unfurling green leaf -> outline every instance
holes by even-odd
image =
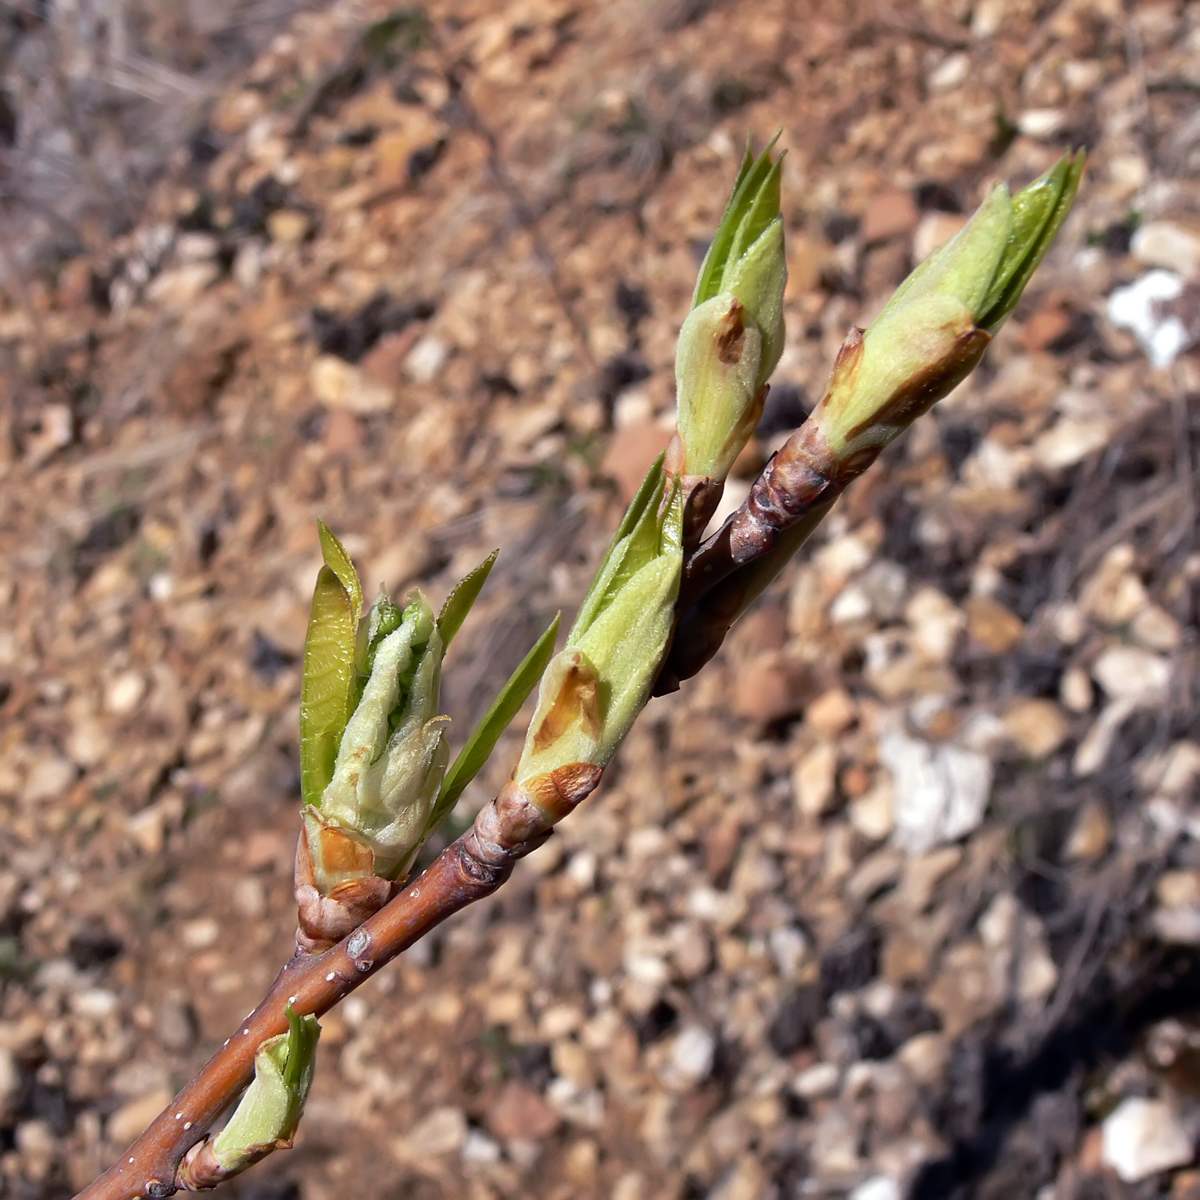
[[[289,1027],[288,1032],[262,1042],[255,1053],[255,1075],[225,1127],[212,1143],[217,1164],[225,1171],[233,1174],[256,1161],[274,1148],[290,1145],[294,1137],[312,1081],[319,1030],[317,1019],[310,1015],[298,1016],[289,1004],[286,1010]]]
[[[543,675],[552,656],[560,620],[559,614],[510,676],[445,775],[437,802],[430,816],[428,834],[437,828],[449,813],[463,791],[487,761],[498,741]]]
[[[391,880],[406,871],[421,843],[448,759],[443,731],[448,719],[438,715],[443,644],[430,605],[417,591],[403,610],[399,625],[385,632],[382,627],[370,641],[370,674],[342,736],[332,776],[317,805],[323,821],[358,835],[374,852],[374,875]],[[393,622],[390,612],[384,627]]]
[[[322,522],[318,525],[325,564],[317,576],[305,646],[300,714],[301,785],[304,803],[317,804],[332,775],[340,739],[356,699],[357,675],[355,666],[357,630],[362,606],[362,592],[358,576],[342,544]]]
[[[499,551],[495,550],[480,565],[473,570],[450,592],[442,606],[437,621],[444,647],[448,648],[472,607],[487,579],[497,559]]]

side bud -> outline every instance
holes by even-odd
[[[515,774],[516,782],[552,822],[565,814],[547,799],[548,795],[570,803],[582,798],[571,781],[577,776],[594,786],[599,774],[585,767],[603,768],[610,760],[646,702],[670,640],[683,560],[682,538],[683,500],[677,483],[664,475],[661,458],[650,472],[629,509],[583,603],[563,651],[551,660],[540,685],[538,703]]]
[[[311,1015],[299,1016],[288,1006],[286,1012],[289,1025],[288,1032],[261,1042],[255,1054],[255,1075],[223,1130],[214,1139],[201,1142],[189,1152],[179,1170],[179,1182],[190,1190],[207,1190],[241,1172],[275,1150],[291,1147],[312,1082],[319,1029],[317,1019]]]

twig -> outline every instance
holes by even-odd
[[[448,916],[493,893],[508,878],[516,861],[543,843],[557,820],[575,808],[599,783],[600,769],[581,763],[578,770],[555,772],[556,796],[538,796],[540,808],[512,781],[480,811],[471,829],[446,848],[415,882],[348,937],[321,955],[298,955],[287,963],[260,1004],[111,1169],[80,1193],[76,1200],[131,1200],[135,1197],[164,1198],[181,1189],[198,1190],[215,1186],[223,1177],[205,1149],[211,1126],[253,1077],[255,1052],[262,1042],[287,1030],[285,1010],[289,1002],[297,1014],[322,1015]]]

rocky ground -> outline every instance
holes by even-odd
[[[432,0],[422,9],[345,0],[297,17],[209,108],[136,211],[109,212],[113,236],[9,264],[1,318],[0,623],[0,1194],[26,1200],[67,1196],[112,1160],[259,997],[291,946],[298,667],[322,517],[345,539],[370,587],[421,584],[438,602],[452,581],[498,545],[501,561],[448,666],[446,708],[465,729],[555,610],[575,605],[630,489],[667,437],[674,338],[746,135],[782,131],[789,254],[788,343],[746,477],[813,403],[848,326],[866,321],[909,267],[956,228],[993,176],[1025,183],[1073,143],[1091,147],[1080,204],[981,371],[883,457],[701,677],[648,709],[600,791],[494,898],[451,922],[325,1019],[316,1085],[297,1144],[229,1188],[247,1198],[615,1197],[1077,1198],[1200,1194],[1200,745],[1197,644],[1200,357],[1182,348],[1200,332],[1200,6],[1107,0],[850,3],[684,0]],[[460,826],[512,768],[514,733],[459,808]],[[1138,287],[1176,296],[1138,318]]]

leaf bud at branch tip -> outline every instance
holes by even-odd
[[[1004,184],[995,185],[964,229],[910,273],[869,328],[852,332],[839,354],[828,389],[810,418],[820,426],[840,467],[856,475],[903,429],[949,392],[977,366],[991,338],[1009,316],[1073,203],[1084,164],[1083,152],[1064,155],[1052,169],[1013,198]]]
[[[783,221],[780,211],[781,158],[771,160],[774,138],[756,159],[747,145],[731,197],[700,271],[691,310],[681,329],[676,358],[678,425],[682,454],[670,459],[667,470],[682,480],[687,509],[685,542],[697,540],[720,497],[721,488],[732,464],[753,433],[763,410],[768,380],[782,353],[784,340],[783,297],[787,276]]]

